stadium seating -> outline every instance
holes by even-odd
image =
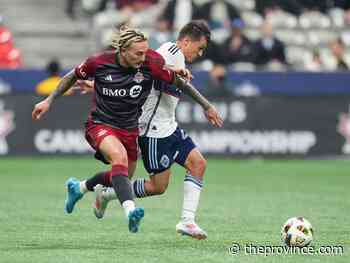
[[[82,17],[73,21],[64,14],[65,1],[47,0],[10,0],[4,5],[0,6],[0,14],[5,14],[6,24],[13,30],[16,45],[22,52],[25,66],[43,67],[52,56],[60,57],[63,67],[71,67],[101,46],[96,45],[96,42],[107,43],[112,30],[111,25],[97,34],[92,34],[90,30],[94,23],[100,23],[102,18]],[[287,59],[292,67],[299,70],[310,59],[312,52],[319,49],[323,61],[331,69],[334,62],[332,55],[327,49],[330,42],[340,36],[347,48],[345,61],[350,61],[350,30],[348,30],[344,21],[344,10],[337,8],[332,8],[325,14],[317,12],[305,12],[298,17],[292,14],[282,11],[278,11],[267,17],[275,29],[275,35],[286,44]],[[235,5],[240,12],[241,16],[245,23],[245,35],[253,41],[261,37],[260,28],[265,19],[255,11],[255,0],[242,1],[238,0],[227,0]],[[217,30],[212,33],[214,41],[222,43],[229,34],[226,30]],[[146,31],[150,31],[150,24],[139,22],[137,23],[147,25]],[[196,0],[199,5],[209,0]],[[166,0],[161,0],[159,7],[163,7]],[[152,17],[157,15],[153,13]]]
[[[76,21],[73,23],[64,13],[64,7],[65,1],[47,0],[7,0],[5,5],[0,5],[0,14],[3,14],[6,23],[13,32],[15,44],[22,51],[24,66],[31,67],[39,67],[44,68],[48,60],[54,56],[60,58],[64,66],[67,67],[74,65],[91,52],[89,37],[87,33],[88,25],[83,21]]]

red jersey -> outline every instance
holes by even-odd
[[[174,73],[164,68],[165,62],[162,56],[153,50],[149,49],[146,54],[146,59],[140,68],[127,68],[120,65],[115,51],[107,51],[88,58],[87,60],[75,68],[75,74],[80,79],[94,79],[94,101],[90,117],[93,122],[106,124],[114,127],[126,129],[138,128],[138,119],[141,114],[141,108],[150,92],[153,84],[153,80],[158,79],[172,84],[174,77]]]

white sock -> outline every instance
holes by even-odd
[[[135,210],[135,202],[131,200],[127,200],[123,202],[122,205],[122,206],[124,209],[125,214],[127,219],[129,219],[129,217],[128,217],[130,212],[134,210]]]
[[[117,198],[117,196],[114,189],[112,187],[108,187],[102,192],[103,198],[104,198],[109,201],[112,200],[118,199]]]
[[[191,174],[187,174],[185,177],[184,182],[184,197],[182,214],[181,219],[184,222],[193,222],[195,219],[195,215],[198,207],[202,186],[202,182],[195,177],[194,178]]]
[[[86,194],[84,193],[88,192],[88,190],[86,186],[86,180],[82,181],[80,181],[80,191],[82,194]]]

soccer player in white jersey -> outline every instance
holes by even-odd
[[[135,196],[141,198],[148,196],[163,194],[167,188],[171,174],[170,166],[175,162],[186,168],[187,172],[184,179],[184,196],[182,213],[180,222],[176,226],[176,231],[181,234],[190,236],[197,239],[206,239],[207,233],[199,227],[195,221],[195,217],[200,198],[200,195],[203,184],[203,178],[206,167],[206,161],[189,136],[178,125],[175,119],[175,111],[182,91],[160,81],[155,81],[153,88],[143,107],[143,114],[139,120],[140,136],[138,140],[145,168],[150,175],[149,179],[138,179],[133,182],[133,188]],[[169,42],[164,44],[156,51],[164,57],[167,66],[173,69],[185,69],[185,62],[193,62],[197,57],[202,56],[210,40],[210,31],[205,21],[196,20],[190,22],[182,28],[176,43]],[[95,187],[96,198],[94,206],[95,215],[99,218],[103,217],[108,201],[116,198],[113,188],[104,188],[100,185]],[[208,109],[204,114],[211,114],[207,112],[216,109]]]

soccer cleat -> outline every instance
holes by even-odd
[[[108,204],[108,200],[103,197],[103,191],[104,187],[101,185],[99,184],[94,187],[95,196],[95,200],[93,204],[93,209],[95,216],[99,219],[103,218],[104,214]]]
[[[142,208],[135,208],[134,210],[130,212],[128,216],[129,220],[129,226],[128,224],[129,230],[130,232],[134,233],[138,232],[139,225],[141,220],[144,216],[144,209]]]
[[[203,230],[194,222],[185,223],[183,222],[179,222],[176,226],[176,232],[180,233],[180,234],[189,236],[195,239],[201,240],[207,238],[207,233]]]
[[[78,200],[79,201],[83,196],[83,195],[80,191],[80,183],[77,179],[73,178],[71,178],[66,181],[67,193],[67,197],[65,201],[65,209],[66,213],[70,213],[69,214],[73,212],[74,206]]]

